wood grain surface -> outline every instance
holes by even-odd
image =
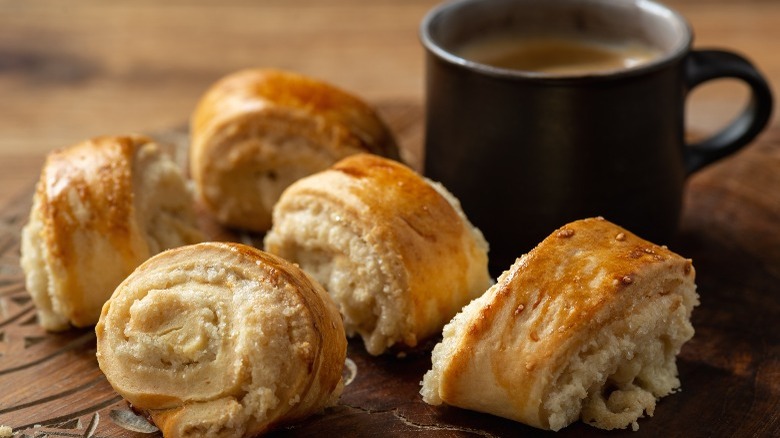
[[[661,400],[653,417],[641,419],[639,432],[621,431],[605,432],[577,422],[556,434],[560,436],[688,436],[768,437],[780,435],[780,305],[778,283],[780,279],[780,171],[780,131],[773,130],[739,155],[703,170],[690,181],[682,229],[676,240],[668,243],[671,249],[694,260],[702,305],[692,313],[696,335],[683,349],[678,361],[682,390]],[[152,435],[127,429],[141,430],[149,424],[137,418],[101,375],[95,359],[95,338],[93,330],[75,330],[61,334],[46,334],[37,324],[35,310],[23,284],[23,274],[19,266],[19,232],[28,215],[32,189],[7,205],[0,216],[0,424],[13,427],[18,436],[138,437]],[[418,393],[420,380],[429,367],[431,342],[402,357],[387,355],[377,358],[366,355],[360,342],[350,342],[348,356],[356,371],[345,391],[338,405],[298,424],[273,432],[270,436],[409,436],[537,436],[542,432],[508,420],[451,407],[432,407],[423,403]],[[421,107],[413,103],[379,102],[378,107],[407,149],[419,151]],[[157,138],[174,143],[180,156],[187,148],[184,128],[159,132]],[[245,239],[219,227],[204,214],[202,224],[214,239]]]

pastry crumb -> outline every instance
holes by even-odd
[[[0,438],[9,438],[13,437],[13,430],[10,426],[0,425]]]

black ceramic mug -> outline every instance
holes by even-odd
[[[601,216],[657,243],[664,244],[675,234],[681,213],[684,184],[688,175],[746,145],[765,127],[772,110],[772,94],[764,78],[749,61],[732,52],[691,50],[692,32],[686,20],[673,10],[649,0],[460,0],[440,5],[423,18],[420,38],[426,50],[425,175],[442,183],[459,198],[468,217],[485,235],[491,247],[491,272],[498,273],[559,226],[582,217]],[[525,34],[563,35],[569,38],[614,42],[637,41],[658,52],[640,65],[574,73],[551,73],[495,66],[458,55],[464,45],[484,35],[504,31]],[[701,143],[687,144],[684,139],[685,98],[692,88],[705,81],[728,77],[744,81],[750,89],[751,102],[729,126]]]

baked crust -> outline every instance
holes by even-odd
[[[580,418],[600,428],[611,429],[637,425],[635,421],[645,413],[652,415],[657,398],[668,395],[678,388],[676,357],[681,347],[695,333],[689,319],[693,307],[698,304],[692,263],[664,247],[652,244],[601,218],[573,222],[557,230],[530,252],[518,259],[488,292],[467,306],[444,328],[442,341],[432,352],[432,369],[424,376],[421,394],[429,404],[448,404],[513,419],[538,428],[557,430]]]
[[[190,171],[200,199],[223,225],[257,231],[266,231],[271,225],[271,211],[282,191],[295,180],[324,169],[345,156],[360,152],[368,152],[398,159],[399,151],[392,134],[375,110],[357,97],[327,83],[295,73],[270,69],[245,69],[227,76],[215,83],[202,97],[191,119],[191,136]]]
[[[487,269],[487,244],[479,231],[468,222],[456,199],[440,185],[427,180],[409,168],[395,161],[369,154],[358,154],[343,159],[328,169],[296,182],[285,191],[274,210],[274,225],[264,240],[266,250],[297,263],[325,286],[341,309],[348,335],[361,335],[369,353],[377,356],[393,345],[416,346],[419,341],[439,332],[445,323],[464,305],[487,289],[492,284]]]
[[[338,310],[323,288],[290,262],[243,244],[209,242],[173,249],[156,255],[137,268],[116,290],[104,307],[96,329],[98,363],[114,389],[137,408],[147,411],[165,436],[254,436],[280,424],[295,421],[335,403],[343,388],[341,374],[346,356],[346,339]]]
[[[34,197],[29,221],[22,231],[21,264],[26,274],[26,285],[38,309],[40,323],[48,330],[64,330],[71,326],[84,327],[96,324],[102,306],[122,279],[149,256],[170,247],[202,241],[202,236],[197,227],[190,194],[180,171],[150,138],[139,135],[98,137],[48,154]]]

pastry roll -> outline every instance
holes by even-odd
[[[261,232],[270,228],[272,208],[285,188],[295,180],[324,169],[343,157],[359,152],[368,152],[398,159],[399,152],[391,132],[373,109],[356,97],[331,85],[296,73],[267,69],[248,69],[231,74],[214,84],[201,99],[191,119],[190,172],[202,203],[223,225]]]
[[[368,154],[359,154],[343,159],[327,170],[297,181],[284,192],[273,212],[274,225],[264,240],[266,249],[298,264],[324,285],[339,306],[348,336],[361,335],[368,353],[377,356],[393,345],[414,347],[421,340],[439,332],[445,323],[467,303],[484,292],[492,284],[487,268],[487,245],[480,231],[471,225],[463,213],[457,200],[439,184],[427,180],[399,162]]]
[[[140,266],[118,287],[104,307],[96,328],[98,364],[113,388],[136,408],[146,412],[166,437],[245,437],[260,434],[279,424],[295,421],[335,403],[343,388],[341,377],[346,355],[346,339],[338,310],[322,287],[291,263],[252,247],[240,244],[208,242],[174,249],[156,255]]]
[[[201,241],[202,236],[197,227],[192,198],[179,168],[151,139],[139,135],[99,137],[50,153],[44,165],[34,198],[29,221],[22,231],[21,264],[25,272],[27,289],[34,300],[41,325],[48,330],[63,330],[71,326],[84,327],[96,324],[102,306],[119,283],[136,267],[150,256],[168,248]]]
[[[682,345],[695,334],[690,319],[693,307],[698,304],[692,263],[663,247],[652,244],[601,218],[592,218],[571,223],[559,229],[514,263],[484,295],[470,303],[444,328],[442,341],[433,348],[432,369],[424,375],[421,393],[425,402],[435,405],[442,403],[501,416],[543,429],[559,430],[578,419],[602,429],[638,427],[636,420],[645,413],[652,416],[658,398],[671,394],[680,384],[677,376],[676,357]]]

